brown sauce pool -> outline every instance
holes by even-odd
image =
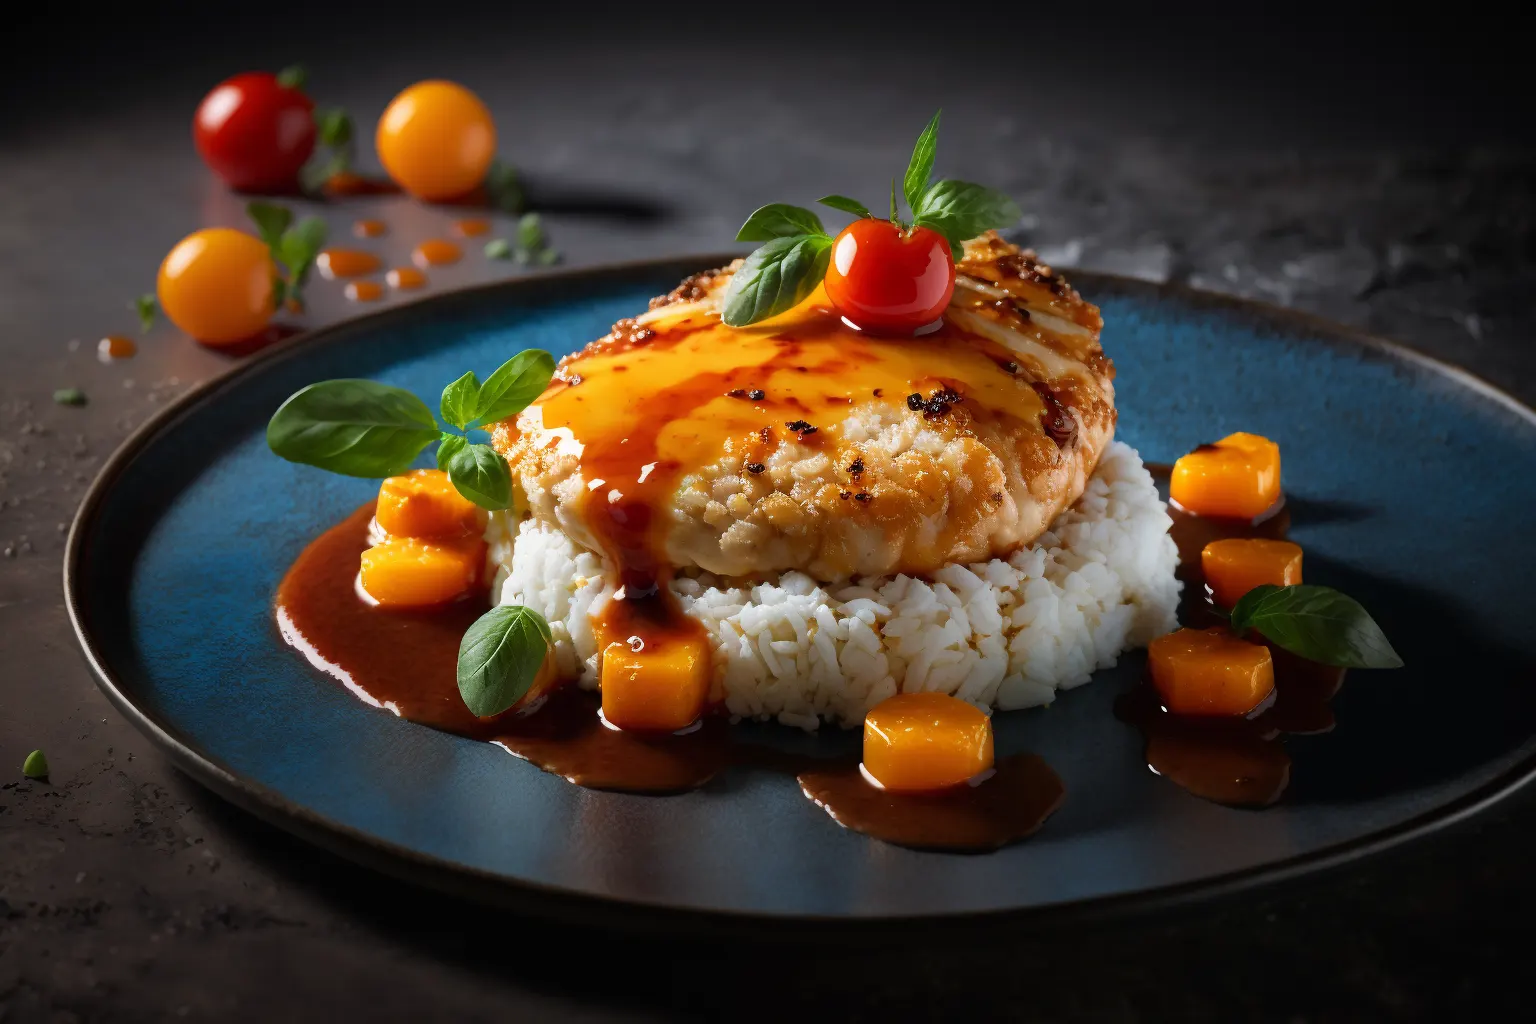
[[[1146,739],[1146,762],[1153,771],[1199,797],[1231,806],[1260,807],[1276,803],[1289,784],[1291,761],[1282,740],[1283,735],[1330,732],[1335,722],[1329,703],[1342,684],[1345,670],[1308,661],[1266,642],[1274,661],[1275,693],[1248,716],[1240,718],[1180,716],[1163,711],[1158,695],[1147,679],[1116,702],[1116,716],[1140,728]],[[1170,531],[1180,553],[1179,577],[1185,584],[1179,616],[1182,625],[1201,629],[1225,624],[1208,599],[1200,559],[1201,549],[1213,540],[1236,537],[1283,539],[1290,525],[1290,513],[1283,504],[1255,521],[1202,517],[1168,506],[1173,525]],[[1166,479],[1172,467],[1148,464],[1148,468],[1158,479]]]
[[[917,794],[888,792],[868,782],[857,764],[803,769],[796,777],[804,794],[841,825],[891,843],[914,848],[966,852],[987,852],[1030,836],[1060,806],[1066,791],[1060,779],[1044,760],[1034,754],[1016,754],[998,761],[991,773],[976,781],[939,792]]]
[[[698,789],[731,765],[795,775],[803,793],[842,825],[886,841],[919,848],[977,852],[995,849],[1031,834],[1060,804],[1064,791],[1061,781],[1040,758],[1026,754],[1003,758],[983,781],[938,794],[893,794],[864,780],[856,758],[817,758],[792,755],[737,739],[724,715],[706,716],[695,729],[678,734],[650,735],[614,730],[600,720],[597,697],[568,684],[528,711],[479,720],[464,705],[457,690],[456,661],[462,633],[488,608],[484,595],[439,608],[417,611],[385,610],[359,599],[356,584],[360,554],[366,549],[374,504],[369,503],[312,542],[294,563],[280,585],[276,600],[277,625],[286,642],[364,701],[421,724],[494,743],[538,767],[587,788],[658,794]]]

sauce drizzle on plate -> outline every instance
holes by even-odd
[[[707,714],[696,728],[677,734],[647,735],[610,729],[599,716],[597,696],[566,684],[526,713],[511,712],[488,720],[473,717],[458,694],[455,666],[461,635],[487,607],[485,593],[432,610],[387,610],[359,600],[355,584],[360,554],[367,548],[374,505],[369,503],[312,542],[289,569],[276,594],[276,621],[283,638],[319,670],[339,681],[363,701],[414,722],[496,744],[546,771],[587,788],[658,794],[685,792],[705,785],[730,766],[794,775],[802,792],[842,825],[887,841],[919,848],[979,852],[998,848],[1032,833],[1059,804],[1065,791],[1059,779],[1040,758],[1025,753],[1001,759],[990,777],[954,790],[920,795],[887,793],[865,781],[856,757],[801,757],[739,739],[724,714]]]

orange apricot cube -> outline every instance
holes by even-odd
[[[865,717],[863,743],[863,764],[866,772],[886,789],[898,792],[932,791],[958,785],[991,767],[995,756],[991,720],[984,711],[960,699],[940,693],[922,692],[895,695],[877,704]]]
[[[1264,584],[1288,586],[1302,583],[1302,547],[1287,541],[1256,538],[1228,538],[1214,541],[1206,545],[1201,552],[1202,573],[1217,605],[1230,608],[1252,589]]]
[[[387,478],[381,485],[375,515],[379,528],[392,537],[412,537],[421,538],[483,533],[487,516],[479,507],[458,492],[445,472],[434,469],[417,469],[402,475]]]
[[[611,725],[624,730],[663,732],[675,732],[696,722],[704,711],[711,681],[710,651],[702,638],[680,637],[646,645],[636,652],[628,642],[612,642],[604,649],[600,677],[601,703],[604,717]]]
[[[1221,628],[1202,630],[1185,628],[1153,640],[1148,648],[1149,664],[1153,684],[1168,711],[1176,714],[1196,716],[1240,716],[1254,710],[1274,689],[1273,662],[1268,648],[1242,640]]]
[[[1171,473],[1170,496],[1186,511],[1205,516],[1253,519],[1268,510],[1281,496],[1281,470],[1279,446],[1266,438],[1249,433],[1235,433],[1211,445],[1203,445],[1177,460]]]
[[[485,544],[478,537],[451,543],[434,543],[417,538],[403,537],[388,540],[365,550],[361,557],[360,582],[363,590],[382,607],[419,607],[447,603],[469,592],[478,584],[485,559]]]

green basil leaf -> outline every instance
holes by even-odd
[[[318,217],[305,217],[292,227],[283,232],[276,255],[289,271],[288,289],[290,297],[297,297],[319,253],[324,247],[327,235],[326,223]]]
[[[917,139],[903,182],[903,193],[915,217],[928,187],[935,159],[941,110],[933,118]]]
[[[284,68],[275,75],[277,83],[283,87],[298,90],[303,90],[307,82],[307,71],[303,66],[293,65]]]
[[[540,265],[547,266],[551,266],[557,263],[561,260],[561,255],[559,251],[553,248],[545,247],[538,252],[537,261]]]
[[[997,190],[966,182],[953,180],[941,180],[928,189],[914,210],[914,225],[933,229],[950,241],[953,247],[990,229],[1007,226],[1022,217],[1020,209],[1007,195]]]
[[[282,236],[292,222],[292,212],[285,207],[275,204],[257,200],[247,203],[246,208],[248,215],[257,227],[258,235],[276,257],[281,246]]]
[[[485,256],[490,259],[501,260],[512,259],[512,247],[506,239],[496,238],[486,243],[484,249]]]
[[[1232,628],[1240,634],[1251,627],[1285,650],[1313,661],[1346,668],[1396,668],[1404,664],[1376,623],[1357,601],[1330,587],[1303,584],[1283,587],[1267,584],[1253,589],[1234,606],[1231,616]]]
[[[285,459],[349,476],[372,478],[401,474],[426,447],[439,437],[438,427],[425,403],[407,390],[366,380],[340,379],[312,384],[289,397],[268,422],[267,443],[273,452]]]
[[[472,714],[482,718],[500,714],[517,704],[531,689],[548,655],[552,637],[548,623],[539,613],[523,606],[501,605],[484,614],[471,626],[462,639],[457,664],[457,678],[461,697]]]
[[[444,388],[440,401],[440,416],[444,422],[461,430],[467,429],[475,419],[480,397],[481,384],[471,370]]]
[[[347,112],[340,108],[315,109],[313,116],[317,131],[317,137],[322,144],[333,147],[341,147],[349,145],[352,141],[354,133],[353,124]]]
[[[1251,589],[1234,605],[1229,614],[1229,619],[1232,629],[1240,634],[1253,627],[1251,619],[1253,609],[1265,598],[1283,588],[1272,584],[1262,584]]]
[[[512,486],[510,470],[505,459],[488,444],[466,444],[455,451],[447,461],[446,471],[456,490],[463,496],[483,508],[493,511],[509,508],[512,500]]]
[[[891,182],[890,205],[890,221],[894,224],[900,224],[896,193],[895,179],[893,178]]]
[[[777,238],[827,233],[815,212],[800,207],[781,203],[774,203],[762,207],[752,213],[737,234],[736,241],[765,241]]]
[[[823,197],[816,202],[853,215],[860,218],[872,218],[873,214],[864,205],[849,197],[835,194]]]
[[[439,446],[436,453],[437,469],[447,473],[449,464],[452,458],[469,443],[467,438],[462,435],[445,432],[441,434]]]
[[[472,422],[476,426],[501,421],[521,411],[534,401],[547,388],[555,370],[555,361],[549,353],[542,350],[525,350],[511,358],[489,376],[480,389],[480,397]]]
[[[158,309],[157,296],[153,293],[146,293],[135,299],[133,305],[140,321],[141,331],[146,332],[152,328]]]
[[[830,256],[832,239],[823,233],[773,239],[751,253],[732,277],[724,297],[723,321],[730,326],[744,326],[774,316],[798,305],[814,290],[824,277]]]
[[[516,214],[522,211],[525,199],[518,172],[514,166],[499,160],[493,160],[487,172],[484,184],[485,191],[493,206],[507,213]]]
[[[518,224],[518,246],[531,251],[541,249],[545,243],[545,235],[543,230],[540,216],[536,213],[527,213],[520,218]]]
[[[56,404],[68,406],[83,406],[87,404],[87,397],[83,391],[74,387],[56,389],[53,393],[53,400]]]

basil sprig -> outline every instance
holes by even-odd
[[[552,642],[550,627],[542,615],[532,609],[515,605],[502,605],[492,609],[476,621],[462,638],[457,665],[457,679],[461,697],[470,711],[478,717],[490,717],[506,711],[525,697],[537,679]]]
[[[449,429],[441,428],[428,407],[414,394],[396,387],[360,379],[329,380],[308,386],[288,398],[268,422],[267,441],[273,452],[288,460],[351,476],[382,477],[402,473],[432,442],[438,442],[437,462],[461,495],[488,510],[508,509],[512,503],[511,474],[506,460],[488,444],[470,442],[468,431],[512,416],[533,402],[548,385],[556,365],[547,351],[527,350],[506,361],[482,383],[471,371],[445,387],[438,408]],[[466,706],[479,718],[500,714],[524,698],[537,680],[552,643],[550,626],[538,612],[522,606],[504,605],[492,609],[475,622],[462,639],[457,670],[458,686]]]
[[[1252,628],[1283,649],[1313,661],[1346,668],[1397,668],[1404,664],[1376,623],[1357,601],[1330,587],[1311,585],[1278,586],[1266,583],[1248,592],[1231,611],[1231,627],[1239,635]]]
[[[834,239],[811,210],[777,202],[754,211],[738,233],[736,240],[766,242],[749,256],[728,285],[721,319],[728,325],[743,326],[783,313],[806,298],[825,275]],[[925,228],[935,231],[949,243],[954,261],[963,259],[963,242],[989,229],[1008,225],[1022,216],[1019,208],[1004,192],[951,178],[931,183],[941,115],[936,113],[916,142],[900,189],[913,218],[907,224],[900,219],[896,183],[892,182],[889,220],[902,229]],[[818,203],[860,218],[874,218],[866,204],[846,196],[834,194],[819,198]]]
[[[323,219],[314,216],[304,217],[295,224],[291,210],[279,205],[261,201],[247,203],[247,212],[257,227],[258,235],[267,246],[273,262],[284,269],[285,276],[274,277],[272,302],[275,309],[281,309],[288,300],[302,306],[302,290],[315,261],[327,241],[327,228]]]
[[[437,463],[462,495],[488,511],[509,508],[512,500],[511,477],[507,463],[490,445],[470,442],[468,431],[512,416],[534,401],[549,383],[555,369],[554,359],[546,352],[530,349],[511,358],[482,383],[470,372],[446,386],[440,401],[441,418],[458,433],[441,428],[426,405],[410,391],[368,380],[344,379],[315,383],[290,396],[268,422],[267,443],[273,452],[285,459],[349,476],[376,478],[401,474],[433,443],[438,441]]]

